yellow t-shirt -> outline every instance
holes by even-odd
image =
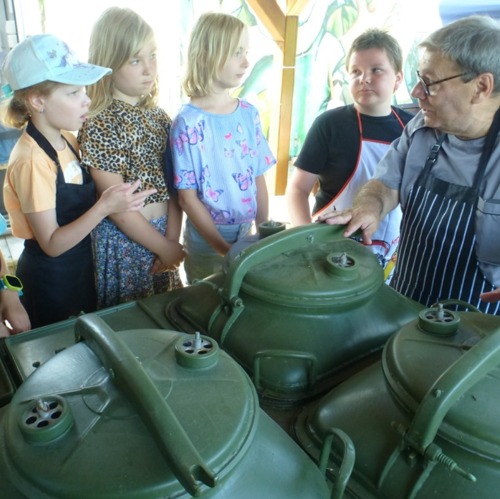
[[[57,166],[40,147],[32,137],[25,131],[19,139],[11,154],[3,188],[4,196],[4,204],[9,215],[13,236],[25,239],[32,239],[34,236],[25,214],[56,209],[56,192]],[[83,180],[80,163],[67,144],[65,149],[57,152],[66,183],[81,184]],[[77,152],[78,146],[75,136],[68,132],[63,132],[64,136]]]

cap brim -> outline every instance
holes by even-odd
[[[112,69],[89,64],[81,63],[81,64],[74,66],[70,69],[58,75],[54,75],[49,79],[58,83],[81,86],[91,85],[95,83],[105,76],[112,73]]]

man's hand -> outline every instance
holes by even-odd
[[[485,302],[488,303],[494,303],[500,301],[500,288],[498,288],[492,291],[483,293],[480,295],[480,299]]]

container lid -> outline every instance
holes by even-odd
[[[383,353],[382,362],[385,379],[394,398],[404,409],[414,415],[410,431],[428,444],[433,432],[456,445],[495,459],[500,458],[500,434],[498,424],[500,414],[498,405],[500,368],[500,317],[474,312],[453,312],[436,307],[422,311],[417,321],[410,322],[388,340]]]
[[[359,243],[350,239],[341,239],[332,241],[315,243],[283,252],[257,264],[247,272],[241,286],[241,295],[250,295],[264,301],[291,307],[306,308],[327,308],[331,310],[357,307],[373,296],[383,283],[383,271],[375,255]]]
[[[186,468],[180,472],[192,473],[204,483],[227,476],[238,464],[251,442],[258,419],[258,403],[253,386],[244,371],[209,338],[162,330],[145,329],[118,332],[119,338],[138,362],[132,369],[121,353],[113,362],[103,361],[102,351],[108,348],[105,342],[96,347],[87,341],[78,343],[58,354],[35,371],[19,388],[4,416],[6,476],[28,497],[42,496],[83,498],[94,497],[118,498],[177,497],[186,493],[179,477],[179,469],[186,463]],[[137,403],[145,394],[159,397],[166,404],[165,414],[157,403],[145,410]],[[123,381],[135,368],[146,374],[152,386],[146,388],[133,381]],[[163,433],[150,421],[156,419],[160,425],[167,420]],[[164,449],[160,442],[172,443],[174,448]],[[200,460],[201,465],[189,462],[192,456]],[[201,488],[209,489],[200,482]]]

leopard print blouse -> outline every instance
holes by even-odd
[[[165,201],[169,198],[164,169],[164,155],[171,124],[171,120],[167,113],[158,107],[148,110],[115,99],[110,106],[84,124],[78,136],[82,158],[82,166],[115,173],[121,174],[124,181],[130,183],[139,178],[141,182],[141,190],[152,188],[158,189],[156,193],[148,197],[145,204]]]

